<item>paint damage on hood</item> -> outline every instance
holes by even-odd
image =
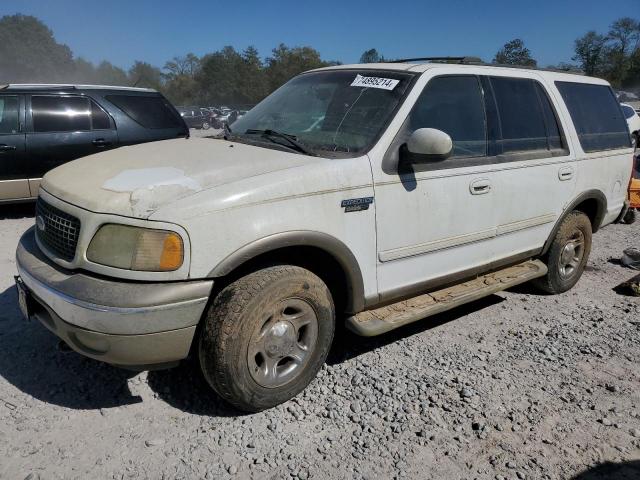
[[[130,203],[135,216],[145,217],[149,215],[166,202],[173,199],[182,197],[192,192],[202,191],[202,186],[192,178],[185,176],[184,171],[171,167],[159,167],[155,168],[129,169],[122,171],[115,176],[104,182],[102,188],[116,192],[130,192]]]
[[[76,160],[63,165],[47,173],[40,186],[49,193],[65,201],[94,212],[107,213],[146,219],[160,208],[199,192],[260,175],[313,163],[318,159],[292,153],[215,139],[193,138],[161,141],[120,148]]]

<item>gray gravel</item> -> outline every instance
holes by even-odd
[[[618,295],[612,289],[636,273],[615,263],[624,248],[640,245],[640,226],[612,225],[596,235],[589,268],[575,290],[559,296],[539,296],[525,285],[378,338],[364,339],[341,331],[328,362],[316,380],[297,398],[267,412],[247,416],[231,409],[207,388],[193,361],[170,371],[135,373],[113,368],[58,347],[58,340],[40,325],[20,319],[12,279],[15,269],[13,254],[19,235],[32,224],[31,205],[0,208],[0,411],[0,478],[14,479],[87,478],[146,478],[367,479],[390,478],[477,479],[602,478],[640,478],[640,299]]]

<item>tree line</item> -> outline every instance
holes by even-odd
[[[547,65],[546,68],[568,71],[579,71],[591,76],[596,76],[607,79],[614,87],[621,88],[626,87],[640,89],[640,21],[626,16],[613,22],[607,33],[599,33],[595,31],[589,31],[574,41],[573,63],[565,62],[555,65]],[[522,39],[516,38],[506,43],[494,56],[492,63],[506,65],[516,65],[530,67],[537,67],[538,63],[524,43]],[[364,52],[360,59],[360,63],[373,63],[388,60],[374,48]]]
[[[341,63],[322,59],[320,53],[310,46],[290,47],[280,43],[264,61],[256,48],[251,46],[239,52],[229,45],[217,51],[200,56],[190,53],[170,59],[160,68],[143,61],[136,61],[127,71],[105,60],[96,64],[75,56],[68,46],[57,42],[51,29],[36,17],[17,14],[0,17],[0,83],[83,83],[146,87],[160,90],[176,105],[198,104],[205,105],[246,105],[255,104],[290,78],[302,71]],[[575,41],[573,63],[564,63],[552,67],[564,70],[581,70],[588,74],[605,78],[617,87],[640,87],[640,22],[626,16],[613,22],[607,34],[590,31]],[[493,63],[536,66],[537,62],[520,38],[506,43],[496,54]],[[374,48],[364,52],[360,59],[361,63],[373,63],[388,60]]]
[[[322,59],[318,51],[308,46],[290,47],[280,43],[271,53],[263,62],[256,47],[249,47],[241,52],[230,46],[199,57],[192,53],[172,58],[161,69],[143,61],[136,61],[127,71],[105,60],[96,64],[81,58],[75,58],[69,46],[57,42],[50,28],[36,17],[17,14],[0,18],[0,84],[13,83],[75,83],[146,87],[161,90],[175,105],[250,105],[258,102],[290,78],[303,71],[339,63]]]

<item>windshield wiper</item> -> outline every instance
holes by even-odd
[[[274,139],[282,139],[289,143],[289,147],[301,153],[311,156],[317,156],[317,155],[304,146],[298,141],[296,136],[284,133],[269,129],[247,129],[245,133],[248,134],[258,134],[267,139],[275,143],[281,144]]]

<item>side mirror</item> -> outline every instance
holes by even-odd
[[[431,128],[419,128],[412,133],[403,149],[406,153],[408,163],[423,163],[433,161],[442,161],[449,157],[452,153],[453,145],[451,137],[446,133],[440,130]]]

